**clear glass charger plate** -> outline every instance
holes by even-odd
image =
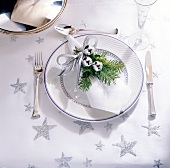
[[[140,95],[142,89],[143,83],[143,69],[141,63],[136,54],[130,47],[121,41],[111,36],[106,35],[102,34],[88,34],[88,36],[95,36],[98,38],[98,42],[97,49],[103,51],[101,50],[107,51],[109,59],[117,59],[121,61],[125,64],[124,72],[120,76],[123,81],[128,85],[132,92],[131,96],[126,106],[121,111],[119,115],[114,114],[109,112],[97,109],[91,108],[86,95],[85,92],[81,91],[74,92],[76,75],[76,71],[73,71],[68,74],[61,77],[57,76],[61,72],[61,68],[56,61],[58,56],[61,54],[69,53],[67,45],[68,43],[67,41],[58,46],[48,59],[45,69],[44,76],[44,80],[45,88],[50,99],[53,103],[60,111],[69,116],[79,120],[93,122],[104,121],[115,118],[122,115],[128,111],[134,106],[138,99]],[[83,34],[85,35],[80,35],[75,37],[82,45],[87,34]]]

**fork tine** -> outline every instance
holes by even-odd
[[[43,66],[43,62],[42,55],[42,51],[41,53],[41,66]]]

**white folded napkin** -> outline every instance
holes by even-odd
[[[86,91],[86,94],[88,98],[90,105],[94,108],[103,110],[111,112],[115,114],[119,114],[121,111],[127,104],[129,100],[131,95],[131,91],[127,85],[120,79],[118,79],[120,78],[116,79],[116,84],[112,84],[109,86],[104,84],[97,79],[93,79],[92,81],[92,85],[88,91]]]
[[[97,79],[91,79],[92,83],[92,85],[89,90],[85,92],[88,98],[91,107],[102,110],[114,113],[115,114],[119,114],[124,107],[126,106],[129,100],[131,95],[131,91],[130,88],[119,78],[115,80],[116,84],[112,84],[109,86],[104,84],[96,78]],[[72,54],[75,47],[81,48],[82,46],[75,38],[70,35],[67,36],[68,42],[68,46],[71,53]]]

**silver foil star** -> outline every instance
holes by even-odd
[[[164,165],[159,161],[161,160],[154,160],[154,164],[155,163],[153,167],[161,168],[159,167],[162,165]]]
[[[82,25],[86,28],[87,27],[87,23],[85,23],[82,19],[81,25]]]
[[[158,136],[160,136],[158,132],[158,128],[159,130],[160,126],[153,126],[149,123],[151,122],[149,122],[148,126],[141,126],[144,128],[148,129],[148,136],[152,136],[150,135],[154,134]]]
[[[95,144],[96,146],[96,150],[100,149],[98,150],[102,151],[102,149],[103,145],[104,146],[101,141],[97,144]]]
[[[117,146],[121,148],[121,150],[120,157],[121,157],[128,153],[132,154],[132,155],[136,156],[137,155],[133,152],[132,148],[136,145],[137,141],[130,142],[126,142],[123,135],[121,137],[121,143],[112,144],[112,146]]]
[[[114,124],[110,124],[108,121],[106,126],[103,127],[108,131],[108,130],[112,130],[112,125]]]
[[[16,41],[18,37],[16,36],[11,36],[10,39],[11,42],[16,42]]]
[[[49,130],[50,130],[57,126],[58,125],[47,125],[47,119],[46,117],[42,125],[43,126],[32,126],[34,127],[31,127],[37,131],[37,134],[34,139],[35,140],[40,137],[43,136],[45,139],[50,140],[49,134]]]
[[[79,134],[82,134],[85,130],[85,129],[89,128],[90,130],[94,130],[94,129],[91,124],[90,122],[74,121],[74,123],[78,124],[80,127]]]
[[[33,110],[33,107],[31,107],[30,103],[27,105],[23,105],[26,107],[25,111],[30,111],[30,113],[32,108]]]
[[[39,44],[41,43],[44,42],[44,38],[40,38],[40,36],[38,40],[35,41]]]
[[[85,162],[82,163],[85,164],[86,168],[90,167],[91,165],[92,167],[91,161],[92,163],[92,160],[88,160],[88,159],[87,157]]]
[[[17,78],[17,83],[15,84],[11,84],[11,86],[15,88],[14,93],[14,94],[20,91],[24,93],[26,92],[22,89],[26,86],[26,83],[19,83],[19,78]]]
[[[126,113],[124,114],[120,117],[124,120],[130,116]]]
[[[32,62],[34,57],[30,55],[29,54],[28,58],[24,58],[29,62]]]
[[[66,168],[70,168],[69,164],[67,163],[73,158],[71,157],[65,157],[63,151],[62,154],[61,158],[58,158],[54,160],[57,161],[59,164],[58,168],[62,168],[62,167]]]
[[[33,166],[29,164],[28,163],[28,168],[36,168],[33,164]]]

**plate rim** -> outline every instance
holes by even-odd
[[[144,76],[143,67],[140,60],[137,55],[135,51],[129,46],[124,42],[119,39],[116,38],[110,35],[98,33],[94,33],[92,34],[83,34],[74,36],[74,38],[83,37],[81,36],[96,35],[103,36],[111,38],[117,40],[127,46],[134,54],[139,62],[141,69],[142,79],[141,86],[139,92],[134,101],[130,104],[128,108],[119,114],[102,119],[87,119],[78,117],[71,114],[65,111],[57,105],[57,104],[51,97],[47,87],[46,80],[46,74],[48,65],[51,58],[56,51],[62,46],[68,42],[68,40],[65,41],[56,48],[51,54],[47,61],[44,71],[44,86],[47,94],[49,98],[52,102],[54,106],[58,108],[58,110],[59,110],[66,115],[74,119],[76,119],[85,122],[103,122],[120,117],[129,111],[137,102],[140,96],[143,86],[144,80]]]

